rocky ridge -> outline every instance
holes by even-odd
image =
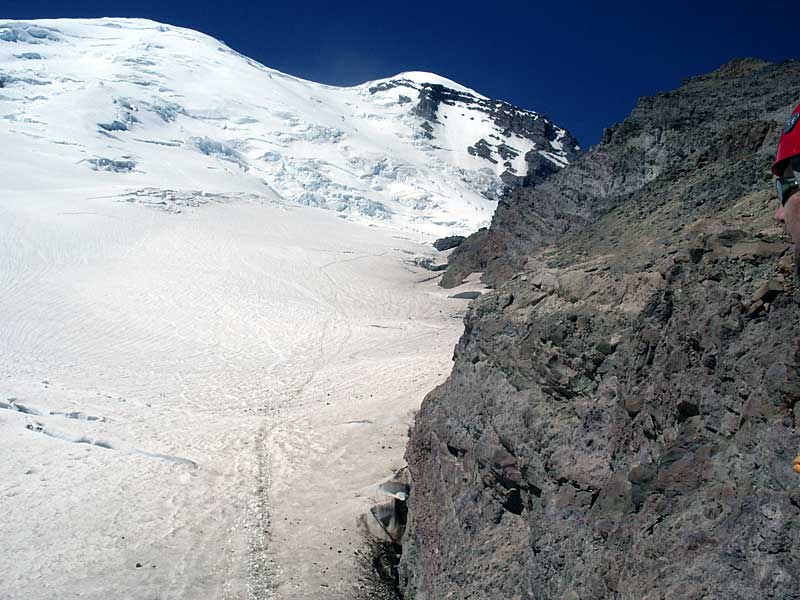
[[[517,190],[498,210],[491,225],[455,249],[447,276],[450,284],[479,269],[495,290],[472,303],[449,380],[426,397],[414,425],[406,455],[412,484],[400,577],[407,598],[497,598],[572,600],[654,598],[800,598],[800,483],[790,464],[800,445],[799,315],[791,245],[772,217],[775,205],[768,168],[780,128],[795,104],[800,62],[776,64],[739,59],[708,75],[692,78],[675,91],[640,99],[629,118],[606,132],[601,143],[572,165],[536,187]]]

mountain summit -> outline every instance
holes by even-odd
[[[119,199],[151,203],[170,209],[214,199],[218,193],[271,197],[272,192],[289,202],[335,210],[348,218],[388,224],[427,235],[471,232],[489,221],[498,200],[507,188],[536,181],[568,164],[579,149],[572,135],[539,114],[493,99],[432,73],[410,72],[348,88],[312,83],[266,67],[202,33],[139,19],[99,19],[95,20],[50,20],[0,23],[0,142],[18,151],[0,157],[0,170],[11,175],[13,189],[103,188]]]

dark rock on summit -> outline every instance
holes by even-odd
[[[800,599],[800,478],[790,466],[800,444],[800,302],[793,278],[790,243],[772,219],[775,205],[768,168],[781,126],[796,103],[800,64],[739,60],[705,76],[690,79],[679,90],[640,100],[629,118],[607,132],[600,146],[535,188],[519,190],[499,208],[492,225],[458,246],[461,274],[480,269],[497,289],[472,302],[449,379],[426,397],[414,425],[406,455],[412,483],[399,577],[406,597],[562,600],[665,598]],[[754,301],[763,303],[756,313],[748,314]]]
[[[496,132],[485,138],[477,139],[464,150],[485,160],[491,165],[501,164],[507,168],[500,177],[508,188],[539,183],[571,162],[578,156],[580,150],[576,139],[567,131],[558,127],[546,117],[535,112],[522,109],[502,100],[490,99],[461,90],[456,90],[438,83],[422,83],[399,77],[388,81],[381,82],[369,88],[371,94],[399,87],[415,90],[418,95],[411,112],[423,119],[421,137],[435,140],[435,127],[443,124],[444,118],[439,114],[443,106],[458,106],[474,115],[472,119],[482,118],[492,123]],[[520,139],[534,142],[535,148],[525,154],[525,172],[518,172],[511,162],[522,152],[513,146]]]
[[[499,162],[492,157],[492,151],[490,146],[485,139],[481,139],[472,146],[468,146],[467,150],[471,155],[475,155],[485,159],[493,163]]]

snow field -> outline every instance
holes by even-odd
[[[356,517],[373,502],[375,485],[400,465],[409,416],[427,390],[445,377],[465,302],[447,298],[432,282],[417,283],[431,274],[406,266],[402,260],[426,250],[403,234],[342,221],[329,212],[242,200],[185,208],[181,215],[107,199],[113,189],[89,199],[81,191],[32,194],[6,190],[0,197],[0,452],[0,491],[5,515],[0,524],[0,598],[252,598],[351,597],[358,582]],[[317,595],[325,582],[329,596]]]
[[[114,171],[107,161],[128,162],[130,166],[118,172],[99,172],[95,179],[130,189],[150,187],[258,192],[268,186],[290,201],[332,209],[354,220],[392,220],[391,226],[438,237],[455,228],[465,233],[489,222],[495,203],[483,197],[487,177],[464,172],[453,158],[466,152],[466,147],[443,152],[419,136],[419,118],[408,113],[411,105],[398,103],[400,94],[417,92],[404,88],[371,94],[372,82],[351,88],[337,88],[290,77],[245,58],[218,41],[193,31],[137,19],[39,20],[34,26],[46,28],[55,39],[0,44],[0,72],[11,78],[0,94],[0,141],[31,156],[47,156],[47,164],[57,172],[86,179],[93,161],[106,161],[96,170]],[[381,189],[393,180],[374,170],[388,156],[410,173],[402,198]],[[31,29],[30,23],[0,23],[0,30],[25,33]],[[35,51],[41,59],[19,59],[21,50]],[[416,73],[417,78],[424,76],[465,89],[436,75]],[[408,202],[409,195],[426,202]]]

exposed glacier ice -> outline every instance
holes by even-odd
[[[122,97],[114,98],[114,103],[125,109],[130,113],[139,111],[140,106],[145,110],[149,111],[156,115],[165,122],[172,122],[176,120],[178,116],[187,114],[185,110],[180,104],[158,97],[152,97],[148,101]]]
[[[268,151],[263,154],[259,159],[269,162],[277,162],[281,160],[283,156],[279,152],[273,151]]]
[[[120,173],[130,173],[135,169],[136,163],[134,160],[126,158],[118,159],[112,159],[100,157],[88,159],[84,161],[92,166],[93,170]]]
[[[290,202],[332,209],[354,220],[369,220],[434,236],[467,233],[487,224],[506,188],[500,176],[508,169],[518,175],[526,172],[524,157],[533,144],[519,137],[505,138],[505,130],[472,103],[486,101],[484,95],[431,73],[411,72],[349,88],[321,85],[277,72],[235,52],[209,36],[176,27],[164,27],[146,20],[103,19],[95,21],[4,22],[0,27],[1,40],[10,41],[5,55],[0,41],[0,71],[5,100],[21,110],[4,110],[15,121],[16,130],[0,132],[0,143],[12,148],[25,136],[31,154],[50,154],[47,139],[65,143],[74,150],[58,154],[63,174],[88,157],[136,156],[137,185],[178,189],[196,187],[239,192],[274,189]],[[455,101],[439,105],[437,121],[424,120],[415,109],[424,89],[451,89]],[[486,139],[493,162],[469,154],[468,148],[480,139]],[[211,168],[196,152],[240,167],[237,171]],[[46,42],[48,60],[37,62],[32,58]],[[551,160],[561,154],[557,142],[546,157]],[[115,172],[112,163],[97,163],[96,169]],[[33,87],[45,91],[35,103],[31,100]],[[519,118],[537,120],[533,113],[520,113]],[[148,144],[146,153],[130,146]],[[129,178],[130,171],[120,170],[120,177]],[[24,171],[14,170],[17,177],[24,177]],[[136,138],[124,133],[135,129]]]
[[[114,59],[114,61],[120,63],[137,66],[156,66],[158,63],[154,60],[143,57],[118,57]]]
[[[19,77],[0,73],[0,88],[5,88],[10,87],[13,85],[24,84],[36,86],[43,86],[50,85],[52,82],[48,80],[41,79],[33,77]]]
[[[117,120],[115,120],[109,123],[98,123],[98,127],[106,131],[127,131],[128,127],[127,123]]]
[[[239,152],[227,144],[205,137],[201,138],[193,138],[192,143],[204,154],[208,156],[215,156],[219,158],[236,164],[243,169],[247,170],[248,166]]]
[[[184,190],[157,188],[142,188],[127,191],[117,198],[121,202],[140,204],[162,210],[171,213],[181,213],[183,209],[193,207],[200,207],[210,203],[245,203],[266,204],[268,200],[256,194],[230,193],[219,193],[188,189]]]
[[[38,44],[48,41],[55,42],[60,40],[61,38],[57,29],[25,23],[4,23],[0,25],[0,41],[19,43]]]

